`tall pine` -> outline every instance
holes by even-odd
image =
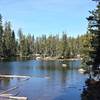
[[[91,53],[90,51],[91,62],[93,66],[93,71],[95,72],[99,71],[100,61],[100,1],[98,0],[98,2],[97,6],[95,10],[91,11],[90,12],[91,15],[87,18],[89,23],[89,27],[88,25],[89,29],[89,31],[92,35],[91,43],[92,49]]]
[[[6,22],[5,25],[3,35],[3,40],[2,38],[3,42],[3,54],[5,57],[9,57],[12,56],[12,33],[11,26],[10,22]]]
[[[15,33],[13,29],[11,36],[11,47],[12,47],[11,51],[11,55],[14,56],[16,55],[16,51],[17,47],[16,48],[17,45],[15,37]]]
[[[0,13],[0,56],[3,56],[3,51],[2,47],[3,45],[2,44],[2,40],[3,30],[2,21],[2,17]]]

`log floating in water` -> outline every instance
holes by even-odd
[[[4,95],[4,97],[8,96],[12,96],[12,94],[1,94],[0,97],[3,97]]]
[[[13,90],[17,89],[19,86],[14,86],[16,87],[11,88],[0,93],[0,97],[5,99],[8,100],[6,99],[10,100],[8,99],[15,100],[27,100],[29,98],[25,97],[22,97],[14,96],[11,94],[4,94],[6,93]],[[31,78],[31,76],[27,76],[13,75],[0,75],[0,78],[24,78],[26,80],[30,78]],[[2,98],[2,100],[3,100],[3,99]]]
[[[19,100],[27,100],[27,97],[22,97],[12,96],[7,97],[10,99]]]
[[[32,78],[30,76],[26,76],[14,75],[0,75],[0,78]]]
[[[17,75],[0,75],[0,78],[23,78],[27,80],[33,77],[38,78],[48,78],[49,79],[51,77],[44,75],[46,76],[29,76]]]
[[[2,94],[4,95],[0,95],[0,97],[5,98],[9,100],[9,99],[18,100],[27,100],[28,98],[27,97],[23,97],[13,96],[10,94]]]
[[[11,88],[0,93],[0,97],[5,98],[7,98],[9,100],[9,99],[18,100],[27,100],[27,97],[20,97],[14,96],[11,94],[4,94],[10,91],[14,90],[18,88],[18,86]]]

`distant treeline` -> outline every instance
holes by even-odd
[[[43,56],[48,56],[62,58],[72,58],[78,56],[76,55],[80,55],[82,56],[87,55],[88,52],[90,48],[90,43],[91,35],[88,33],[87,33],[83,35],[77,36],[76,38],[72,37],[68,37],[66,32],[62,32],[62,36],[60,38],[59,34],[55,35],[49,35],[48,37],[45,35],[40,36],[42,37],[33,37],[35,36],[30,34],[26,36],[22,31],[23,30],[19,29],[17,35],[18,33],[18,39],[16,39],[14,30],[12,30],[10,22],[5,22],[5,25],[2,24],[2,17],[0,14],[0,57],[4,57],[19,56],[21,57],[26,56],[34,56],[35,54],[39,54]]]

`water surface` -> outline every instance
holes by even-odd
[[[84,82],[86,78],[86,76],[78,72],[77,68],[80,67],[80,61],[69,61],[71,62],[63,61],[41,61],[31,60],[28,60],[24,61],[16,61],[4,62],[0,62],[0,74],[7,74],[12,75],[10,74],[17,75],[23,75],[32,76],[32,78],[25,80],[17,78],[12,78],[0,79],[0,92],[1,92],[10,88],[18,86],[17,87],[15,90],[8,92],[14,95],[23,96],[29,97],[28,98],[28,100],[81,100],[80,94],[81,94],[83,86],[84,86]],[[66,67],[62,67],[62,64],[66,64],[68,66]]]

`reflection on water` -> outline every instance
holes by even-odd
[[[10,78],[4,79],[0,79],[0,92],[4,90],[8,89],[17,85],[19,87],[15,90],[10,92],[14,94],[18,93],[16,94],[19,96],[27,96],[29,100],[80,100],[80,95],[82,87],[84,83],[84,81],[86,77],[78,72],[76,69],[77,68],[80,66],[80,61],[73,61],[69,62],[65,61],[41,61],[32,60],[28,61],[19,61],[5,62],[1,62],[0,65],[0,74],[7,74],[22,75],[35,76],[24,82],[23,81],[17,78],[9,79]],[[68,66],[66,67],[62,67],[62,64],[66,64]]]

